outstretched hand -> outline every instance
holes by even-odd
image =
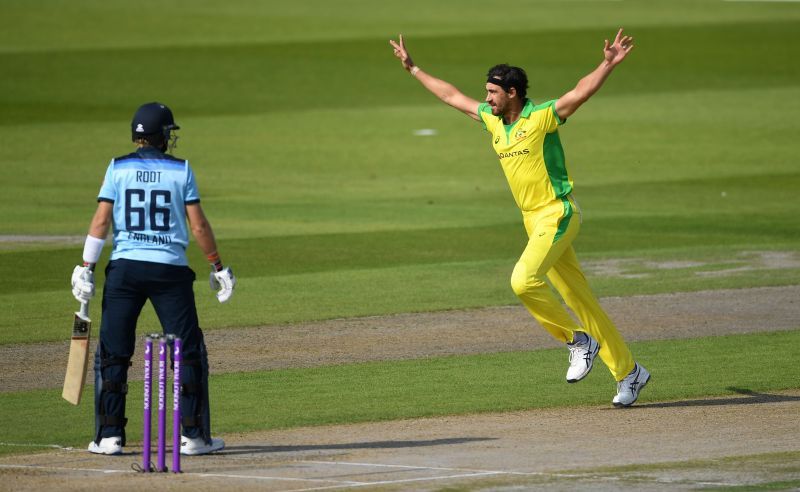
[[[390,45],[394,48],[394,55],[401,61],[402,65],[405,70],[410,71],[414,66],[413,62],[405,47],[403,37],[401,33],[399,36],[399,42],[395,42],[394,40],[389,40]]]
[[[616,65],[623,61],[626,56],[633,48],[633,38],[627,35],[623,36],[623,29],[620,28],[614,40],[613,44],[609,45],[609,42],[606,38],[604,46],[604,60],[612,65]]]

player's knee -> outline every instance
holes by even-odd
[[[126,382],[128,378],[128,370],[131,365],[130,357],[118,357],[109,356],[99,359],[102,376],[104,381]]]
[[[524,277],[516,274],[516,267],[511,277],[510,281],[512,289],[517,296],[524,295],[525,287]]]
[[[511,276],[511,285],[512,289],[517,296],[521,296],[544,285],[544,281],[529,273],[526,263],[518,262],[515,266]]]

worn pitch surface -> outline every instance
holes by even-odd
[[[293,429],[225,436],[228,447],[216,455],[183,458],[183,475],[143,476],[130,468],[142,459],[136,442],[121,457],[94,456],[82,449],[55,448],[32,454],[0,458],[0,490],[86,489],[112,486],[120,490],[137,490],[156,484],[169,490],[213,490],[221,487],[281,491],[339,489],[439,490],[448,486],[472,490],[571,489],[616,490],[672,490],[757,484],[779,489],[800,487],[800,445],[797,441],[800,389],[768,394],[745,393],[728,397],[641,404],[624,410],[606,406],[538,410]],[[388,342],[396,358],[550,346],[518,308],[495,308],[486,310],[329,321],[295,327],[303,335],[333,330],[339,343],[324,339],[310,349],[306,341],[315,338],[265,326],[271,337],[286,332],[286,338],[272,342],[298,355],[303,349],[317,351],[328,364],[366,360],[356,348],[346,353],[341,336],[362,344]],[[683,337],[797,328],[799,286],[603,299],[604,304],[629,339]],[[252,345],[254,330],[228,330],[214,335],[212,354]],[[3,368],[5,381],[20,380],[25,369],[11,365]],[[433,332],[422,350],[404,334]],[[289,356],[276,366],[310,365],[301,355]],[[238,369],[221,367],[221,373]],[[658,384],[657,372],[650,384]]]

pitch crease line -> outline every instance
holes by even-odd
[[[331,487],[360,486],[372,484],[369,482],[363,482],[327,479],[303,478],[284,477],[262,476],[231,474],[207,473],[200,473],[184,472],[183,475],[193,475],[203,477],[232,478],[265,480],[288,481],[317,482],[335,483],[339,485],[329,486]],[[315,489],[301,489],[304,490],[317,490]]]
[[[70,451],[74,450],[76,448],[63,446],[56,444],[48,444],[26,443],[16,443],[0,442],[0,446],[19,447],[40,447],[51,448]]]
[[[561,474],[540,472],[525,472],[515,471],[493,470],[484,470],[442,467],[417,466],[409,465],[381,464],[377,463],[342,462],[330,461],[301,460],[305,463],[336,465],[345,465],[371,467],[384,467],[410,469],[428,470],[451,471],[473,473],[511,474],[518,475],[545,476],[561,476]]]
[[[121,470],[105,469],[85,468],[63,467],[56,466],[36,465],[1,464],[0,463],[0,468],[13,469],[13,468],[30,469],[50,470],[61,471],[88,472],[92,472],[108,474],[119,473],[138,473],[132,470]]]
[[[480,473],[471,473],[431,477],[423,477],[410,479],[392,480],[359,483],[356,485],[339,485],[301,489],[294,490],[290,492],[307,492],[321,490],[326,490],[347,487],[356,487],[398,484],[425,481],[433,481],[450,479],[497,475],[503,474],[505,472],[482,472]]]
[[[186,476],[230,478],[295,481],[336,483],[335,487],[356,486],[369,485],[369,482],[344,481],[329,479],[297,478],[247,475],[202,473],[190,472],[181,473]],[[139,473],[132,470],[124,470],[85,468],[66,467],[39,465],[0,464],[0,468],[11,469],[34,469],[56,471],[89,472],[108,474],[121,473],[125,474],[130,473]]]

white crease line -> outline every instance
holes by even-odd
[[[19,447],[41,447],[58,449],[71,451],[75,449],[72,447],[67,447],[56,444],[48,444],[26,443],[16,443],[0,442],[0,446]]]
[[[402,465],[390,464],[370,463],[335,461],[302,460],[302,462],[314,464],[337,465],[362,466],[367,467],[387,467],[391,468],[414,469],[439,470],[454,471],[466,471],[471,472],[480,470],[469,470],[454,468],[434,467],[424,466]]]
[[[346,481],[329,479],[293,478],[230,474],[218,474],[187,472],[183,472],[182,475],[186,475],[202,477],[234,478],[247,479],[272,480],[316,482],[338,483],[336,487],[370,485],[366,482]],[[124,473],[140,473],[133,470],[117,470],[86,468],[65,467],[38,465],[26,465],[0,464],[0,468],[15,469],[34,469],[54,471],[91,472],[107,474]]]
[[[408,469],[433,470],[446,471],[454,471],[472,473],[510,474],[519,475],[550,476],[567,476],[562,474],[539,472],[526,472],[512,471],[490,470],[483,470],[443,467],[416,466],[408,465],[383,464],[373,463],[346,462],[338,461],[325,461],[303,460],[301,462],[316,464],[339,465],[361,466],[370,467],[384,467]]]
[[[446,479],[459,478],[494,475],[501,474],[504,472],[481,472],[477,473],[472,473],[458,474],[445,476],[427,477],[411,478],[407,479],[391,480],[380,481],[365,483],[362,485],[373,485],[394,484],[410,482],[439,480]]]
[[[250,475],[226,474],[204,473],[195,473],[190,472],[183,475],[193,475],[203,477],[232,478],[248,479],[269,480],[295,481],[314,482],[323,482],[340,484],[331,487],[355,486],[370,485],[370,482],[363,482],[327,479],[301,478],[264,476]],[[303,489],[306,490],[315,490],[313,489]]]
[[[305,460],[301,462],[319,464],[401,468],[406,469],[455,471],[463,471],[467,473],[446,476],[428,477],[385,481],[369,482],[344,481],[329,479],[297,478],[245,475],[184,472],[183,475],[207,477],[286,481],[317,482],[332,482],[337,484],[328,486],[300,489],[294,489],[293,492],[300,492],[331,489],[346,487],[357,487],[375,485],[384,485],[420,481],[431,481],[456,478],[463,478],[504,474],[511,475],[542,476],[583,479],[588,475],[534,472],[471,470],[455,468],[417,466],[405,465],[378,464],[345,462],[333,462]],[[11,469],[33,469],[57,471],[90,472],[105,474],[126,473],[140,473],[133,470],[118,470],[31,465],[0,464],[0,468]],[[719,482],[674,480],[661,477],[656,477],[652,482],[669,484],[680,483],[687,483],[695,485],[726,486],[738,486],[742,484]],[[614,481],[624,480],[624,477],[591,477],[595,479]]]
[[[500,474],[504,472],[478,472],[444,476],[370,482],[345,481],[329,479],[297,478],[250,475],[200,473],[184,472],[183,475],[192,475],[206,478],[210,477],[236,479],[313,482],[333,483],[336,485],[301,489],[297,489],[295,492],[331,489],[337,488],[397,484],[409,482],[443,480],[443,479],[462,478]],[[119,473],[138,473],[132,470],[110,470],[86,468],[77,468],[35,465],[12,465],[0,464],[0,468],[11,468],[36,469],[58,471],[91,472],[108,474]],[[410,468],[427,469],[424,467],[404,467]],[[329,462],[321,462],[319,463],[332,464]]]
[[[414,466],[410,465],[383,464],[377,463],[345,462],[302,460],[303,463],[335,465],[364,466],[362,467],[382,467],[406,469],[450,471],[464,472],[475,476],[486,475],[498,475],[502,474],[524,476],[537,476],[557,478],[580,479],[585,479],[589,477],[596,480],[619,481],[624,480],[624,477],[614,476],[591,476],[586,474],[574,473],[534,472],[488,470],[483,470],[443,467]],[[691,481],[691,484],[715,486],[740,486],[740,483],[713,482],[701,481],[697,482]],[[682,479],[671,479],[660,477],[656,477],[651,480],[657,483],[688,483]],[[432,480],[449,477],[431,477]],[[376,484],[381,484],[384,482],[370,482]],[[306,490],[320,490],[318,489],[303,489]]]
[[[119,473],[137,473],[132,470],[115,470],[103,469],[85,468],[63,467],[39,465],[24,465],[4,464],[0,464],[0,468],[4,468],[11,469],[15,468],[28,469],[38,469],[43,470],[64,471],[87,472],[92,472],[108,474]]]
[[[484,476],[503,474],[505,472],[481,472],[479,473],[471,473],[442,476],[413,478],[409,479],[391,480],[360,483],[356,485],[349,485],[349,487],[374,486],[381,485],[389,485],[423,481],[432,481],[448,479]],[[298,489],[293,490],[290,492],[305,492],[338,488],[345,487],[345,485],[335,485],[337,486],[318,487],[314,488]],[[413,469],[417,467],[409,467]]]

